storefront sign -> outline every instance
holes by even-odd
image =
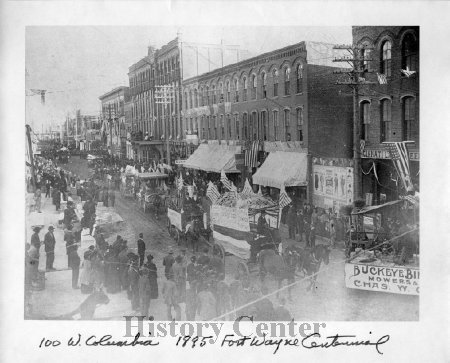
[[[178,230],[182,230],[181,215],[182,214],[178,212],[169,208],[168,208],[167,212],[169,221],[170,221],[171,225],[174,225]]]
[[[177,159],[179,160],[175,160],[175,164],[178,165],[183,165],[186,161],[188,159]]]
[[[248,214],[248,208],[225,207],[227,206],[212,205],[211,210],[211,219],[213,224],[228,228],[246,232],[250,231],[249,219]]]
[[[390,155],[387,149],[381,148],[364,148],[362,151],[362,158],[377,159],[390,159]],[[417,150],[408,150],[409,160],[415,161],[419,161],[420,159],[420,152]]]
[[[353,200],[353,168],[349,167],[330,166],[320,165],[313,165],[313,201],[314,205],[327,209],[333,207],[337,210],[340,206],[345,205],[352,204]]]
[[[377,291],[402,294],[411,295],[419,295],[419,282],[420,272],[418,268],[395,267],[389,267],[361,264],[345,263],[345,279],[346,287],[356,289]]]

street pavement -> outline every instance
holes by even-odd
[[[322,265],[321,272],[318,276],[316,289],[312,292],[306,289],[310,283],[299,276],[297,285],[292,288],[292,302],[287,301],[286,307],[297,321],[406,321],[419,319],[419,297],[351,289],[346,288],[344,280],[344,251],[339,247],[331,251],[329,266]],[[173,249],[176,255],[180,249],[168,234],[166,227],[166,218],[163,216],[158,219],[150,212],[144,213],[134,200],[122,197],[117,193],[115,209],[125,221],[125,227],[119,234],[128,241],[128,245],[131,250],[135,249],[139,233],[143,233],[147,248],[146,253],[153,253],[158,271],[160,292],[164,278],[162,260],[169,250]],[[56,239],[55,266],[58,271],[46,273],[46,290],[33,292],[33,312],[36,318],[51,318],[72,311],[87,297],[71,287],[71,271],[67,269],[67,259],[62,229],[57,228],[55,232]],[[97,309],[95,319],[121,319],[125,315],[133,315],[130,302],[125,292],[109,295],[110,303]],[[82,179],[92,174],[85,160],[74,157],[62,168],[76,172]],[[43,198],[43,212],[46,225],[41,233],[42,240],[49,223],[56,225],[58,215],[55,211],[50,199]],[[156,320],[162,320],[166,318],[165,308],[160,293],[160,298],[151,302],[151,311]],[[227,254],[225,261],[227,280],[231,279],[239,261],[236,257]],[[83,235],[83,242],[79,251],[80,257],[92,242],[89,236]],[[266,281],[269,291],[275,291],[277,284],[270,276]],[[45,269],[45,254],[41,248],[40,269]],[[284,238],[284,245],[296,243],[302,246],[300,243]],[[253,272],[252,282],[259,284],[257,276]],[[276,296],[270,296],[275,306],[278,302]],[[280,297],[288,297],[285,289],[280,293]],[[115,235],[109,238],[109,243],[115,239]],[[316,243],[327,243],[327,240],[320,240]],[[284,227],[281,232],[286,235]]]

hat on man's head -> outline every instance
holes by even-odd
[[[37,226],[35,226],[35,228],[34,226],[32,230],[35,232],[39,232],[41,229],[41,227]]]
[[[170,249],[169,252],[169,254],[173,254],[174,253],[172,249]]]
[[[48,228],[48,230],[54,230],[55,229],[53,225],[50,225]]]
[[[141,238],[143,238],[143,233],[140,233],[139,236]]]
[[[148,254],[150,255],[147,255],[147,260],[149,261],[153,260],[154,256],[152,254]]]

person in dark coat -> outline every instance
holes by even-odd
[[[56,207],[56,209],[58,212],[60,208],[61,198],[61,193],[59,189],[60,188],[55,187],[54,189],[53,187],[52,198],[53,203]]]
[[[144,267],[147,267],[149,271],[149,278],[151,289],[151,293],[150,298],[153,299],[158,299],[159,295],[159,291],[157,279],[157,268],[156,266],[153,262],[153,255],[149,254],[148,256],[147,254],[147,262]]]
[[[148,277],[149,271],[146,267],[142,267],[140,270],[141,275],[139,279],[139,290],[140,308],[140,312],[142,316],[149,316],[149,310],[151,298],[150,299],[151,291],[150,282]]]
[[[188,281],[190,286],[195,283],[195,282],[198,278],[197,275],[196,260],[196,256],[192,256],[190,262],[187,266],[186,269],[187,281]]]
[[[143,239],[143,233],[139,233],[139,238],[137,242],[137,246],[139,258],[139,267],[141,267],[142,266],[144,262],[145,252],[146,248],[145,243]]]
[[[316,226],[313,224],[312,223],[309,237],[309,244],[310,248],[314,249],[315,245],[316,233]]]
[[[78,248],[76,244],[75,243],[75,236],[72,230],[72,225],[69,225],[65,231],[64,232],[64,240],[66,243],[66,250],[68,258],[68,267],[70,268],[71,263],[70,260],[70,252],[77,249]]]
[[[301,242],[303,241],[304,225],[304,219],[303,210],[301,209],[300,208],[297,212],[297,227],[299,238],[299,242]]]
[[[54,229],[53,225],[48,227],[48,232],[45,234],[44,241],[46,256],[46,270],[48,271],[55,270],[53,266],[53,264],[55,257],[55,247],[56,241],[53,233]]]
[[[45,186],[46,192],[45,197],[48,198],[50,197],[51,183],[52,182],[48,179],[46,179]]]
[[[295,235],[297,220],[296,208],[292,205],[288,211],[287,220],[289,234],[289,238],[295,240]]]
[[[128,278],[129,282],[128,293],[129,298],[131,301],[131,306],[134,311],[138,310],[140,305],[139,290],[139,281],[140,277],[138,263],[138,256],[135,255],[135,257],[131,259],[131,263],[128,270]]]
[[[165,268],[165,275],[168,280],[169,280],[172,275],[173,278],[173,272],[172,267],[175,261],[174,257],[173,256],[173,252],[174,251],[170,250],[168,255],[165,256],[163,260],[163,265]]]
[[[72,288],[75,289],[79,289],[78,283],[79,275],[80,261],[81,263],[80,258],[77,251],[78,247],[75,243],[73,249],[72,247],[69,253],[69,266],[72,270]]]

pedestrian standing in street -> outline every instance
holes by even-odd
[[[127,245],[127,241],[125,240],[121,248],[122,248],[118,255],[119,278],[120,280],[120,289],[123,290],[127,290],[128,288],[128,277],[127,279],[128,271],[128,266],[129,260],[128,255],[129,251]]]
[[[217,315],[216,306],[216,300],[213,294],[209,285],[204,286],[198,294],[197,313],[198,311],[199,320],[208,321],[212,319]]]
[[[178,293],[179,294],[178,299],[179,302],[183,302],[185,301],[186,293],[186,267],[182,264],[182,260],[183,260],[181,256],[177,256],[175,260],[175,262],[173,266],[173,270],[174,280],[176,284]]]
[[[330,221],[330,242],[331,248],[335,248],[336,246],[336,238],[337,234],[336,229],[336,218],[333,216]]]
[[[194,321],[196,317],[197,305],[197,282],[193,280],[191,280],[189,285],[189,289],[187,289],[186,294],[186,301],[185,310],[186,320],[189,321]]]
[[[197,277],[196,256],[192,256],[190,262],[187,266],[186,269],[187,280],[189,283],[190,288],[196,282],[197,278]]]
[[[297,229],[299,237],[298,240],[299,242],[303,242],[304,224],[304,218],[303,211],[301,208],[297,210]]]
[[[313,223],[311,226],[311,229],[309,237],[309,244],[311,249],[314,249],[315,247],[316,231],[316,227]]]
[[[80,262],[80,258],[77,251],[78,247],[79,246],[75,244],[71,249],[69,253],[69,266],[72,270],[72,288],[75,289],[79,289],[78,283],[79,275]]]
[[[109,206],[114,207],[115,205],[115,198],[116,198],[114,189],[110,189],[108,192],[109,204]]]
[[[150,282],[148,276],[149,270],[145,267],[140,268],[139,288],[140,310],[141,315],[147,317],[149,316],[149,312],[151,291]]]
[[[203,254],[198,258],[197,263],[197,264],[201,266],[198,266],[202,268],[209,265],[210,261],[209,251],[208,248],[205,247],[203,250]]]
[[[44,241],[46,256],[46,271],[50,271],[55,270],[53,266],[54,261],[55,257],[55,247],[56,241],[54,235],[54,229],[53,225],[48,227],[48,232],[45,234]]]
[[[297,216],[296,209],[294,205],[291,205],[288,212],[287,219],[288,228],[289,234],[289,238],[295,240],[295,235],[297,220]]]
[[[91,259],[93,255],[93,250],[90,249],[85,252],[84,251],[82,266],[82,270],[80,276],[80,285],[81,293],[84,294],[89,294],[93,292],[93,269]]]
[[[163,286],[162,292],[164,300],[167,310],[167,317],[169,321],[173,320],[172,313],[172,307],[175,311],[175,320],[181,320],[181,311],[180,307],[178,303],[178,294],[175,282],[173,280],[173,275],[169,275]]]
[[[173,271],[172,267],[175,261],[174,257],[173,256],[173,250],[170,250],[168,254],[168,255],[165,256],[163,260],[163,265],[165,268],[165,275],[168,280],[171,278],[169,277],[173,277]]]
[[[145,252],[146,248],[145,243],[143,239],[143,233],[139,233],[139,238],[137,242],[137,246],[139,259],[139,267],[141,267],[142,266],[144,262]]]
[[[31,282],[36,282],[38,279],[38,270],[40,253],[39,252],[40,246],[41,244],[39,234],[41,227],[33,227],[33,233],[31,237],[31,245],[28,251],[28,255],[30,267],[30,278]]]
[[[305,236],[306,246],[309,247],[310,247],[310,241],[311,225],[305,217],[304,226]]]
[[[71,254],[70,253],[78,248],[76,244],[75,243],[75,238],[74,234],[72,230],[72,225],[69,225],[65,231],[64,229],[64,240],[66,243],[66,250],[68,258],[68,266],[70,269],[71,265],[70,258]]]
[[[50,198],[51,194],[50,192],[51,188],[51,183],[49,179],[46,179],[45,186],[46,192],[45,196],[46,198]]]
[[[157,279],[158,277],[157,272],[157,268],[153,261],[154,256],[150,254],[148,255],[147,256],[147,262],[145,265],[149,270],[149,278],[151,290],[151,296],[150,296],[152,300],[157,299],[158,299],[159,295],[159,291]]]
[[[61,197],[61,193],[58,187],[55,186],[53,189],[52,194],[53,204],[55,205],[56,209],[56,211],[59,211],[60,209]]]
[[[35,208],[38,213],[41,213],[41,191],[40,187],[37,187],[34,195],[35,201]]]
[[[137,311],[140,307],[139,288],[139,281],[140,277],[138,263],[139,265],[138,256],[134,255],[131,259],[131,263],[128,270],[128,279],[129,281],[128,296],[131,301],[131,306],[133,311]]]

